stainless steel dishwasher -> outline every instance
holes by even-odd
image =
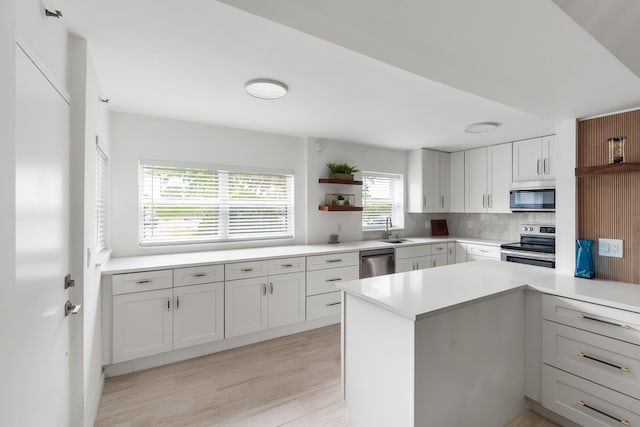
[[[360,278],[365,278],[395,273],[395,253],[393,248],[360,251]]]

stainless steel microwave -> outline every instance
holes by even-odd
[[[556,192],[555,187],[535,187],[533,188],[514,188],[510,190],[510,211],[555,211],[556,207]]]

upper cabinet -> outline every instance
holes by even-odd
[[[421,149],[408,152],[408,179],[407,183],[408,187],[408,211],[413,213],[418,212],[448,212],[450,208],[450,154],[433,150]]]
[[[555,135],[542,137],[519,141],[513,143],[513,182],[532,181],[551,180],[555,179],[555,165],[554,161],[555,147]]]
[[[512,152],[512,144],[508,143],[475,149],[466,151],[464,157],[465,166],[464,175],[465,212],[483,212],[506,213],[510,212],[509,205],[509,190],[512,180],[512,166],[511,162]]]
[[[463,151],[455,152],[450,154],[450,212],[465,212],[465,152]]]

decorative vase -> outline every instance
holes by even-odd
[[[343,173],[331,172],[329,176],[332,179],[348,181],[352,181],[355,179],[354,178],[353,174],[347,174]]]
[[[595,272],[592,254],[593,240],[576,240],[576,266],[575,277],[591,279],[595,276]]]

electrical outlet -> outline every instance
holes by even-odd
[[[431,224],[430,221],[425,221],[425,227],[426,229],[430,229],[431,228]]]
[[[468,221],[467,224],[468,229],[472,229],[473,225],[473,222],[472,221]]]
[[[614,257],[623,258],[623,240],[613,239],[598,239],[598,255],[606,257]]]

